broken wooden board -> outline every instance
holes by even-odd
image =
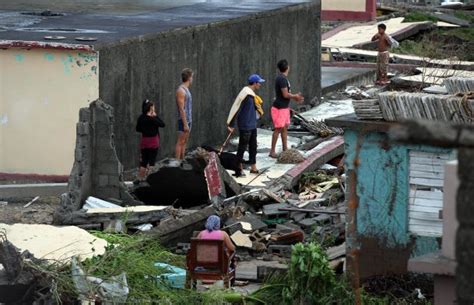
[[[204,225],[208,217],[216,214],[216,210],[211,205],[203,209],[198,210],[193,213],[189,214],[177,219],[167,219],[163,221],[156,227],[145,233],[157,237],[163,245],[174,245],[180,242],[188,242],[193,235],[193,231],[200,231],[204,229]]]
[[[129,224],[136,225],[134,224],[152,223],[160,221],[169,215],[168,210],[169,206],[138,206],[134,207],[112,208],[104,208],[90,209],[86,211],[82,210],[69,214],[64,215],[63,224],[76,225],[99,224],[103,226],[111,222],[118,220],[125,220],[124,225]]]

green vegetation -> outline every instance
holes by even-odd
[[[439,19],[432,15],[431,14],[420,11],[412,11],[406,15],[403,21],[404,22],[419,22],[428,21],[437,22],[438,20]]]
[[[317,305],[321,304],[350,305],[355,304],[355,294],[345,279],[337,277],[334,271],[330,268],[325,250],[318,243],[298,244],[294,246],[288,272],[284,274],[276,274],[267,278],[261,288],[247,296],[243,296],[231,290],[210,290],[201,292],[187,289],[173,289],[155,279],[166,271],[153,266],[158,261],[182,267],[186,266],[184,256],[172,254],[160,245],[158,241],[142,235],[109,234],[101,232],[92,232],[95,236],[107,240],[109,245],[105,254],[82,262],[81,266],[86,274],[101,277],[104,281],[125,271],[130,291],[127,304],[220,305],[234,304],[263,305]],[[69,266],[48,265],[48,267],[40,266],[34,266],[48,276],[49,280],[53,279],[52,291],[59,302],[69,303],[78,298],[71,277],[71,270]],[[366,305],[411,304],[405,300],[398,300],[393,298],[368,296],[361,288],[361,296],[362,304]],[[428,302],[415,304],[431,304]]]
[[[464,11],[459,10],[461,11],[456,11],[454,12],[454,16],[460,19],[466,20],[470,22],[470,23],[474,23],[474,14],[470,14]]]

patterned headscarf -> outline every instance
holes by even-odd
[[[204,227],[210,232],[221,229],[220,228],[220,219],[219,217],[215,215],[210,215],[212,216],[209,216]]]

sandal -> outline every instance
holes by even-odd
[[[270,159],[271,158],[276,159],[279,157],[276,155],[269,154]]]
[[[253,174],[260,174],[260,171],[258,170],[250,170],[250,173]]]

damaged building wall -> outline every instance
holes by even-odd
[[[122,172],[124,168],[117,157],[115,149],[113,128],[114,124],[113,108],[100,100],[96,100],[90,104],[89,108],[82,108],[80,111],[79,121],[76,126],[76,146],[74,156],[75,157],[74,164],[69,177],[68,188],[68,192],[61,197],[61,205],[55,213],[55,223],[71,223],[72,214],[81,208],[85,200],[89,195],[103,199],[114,199],[122,201],[124,204],[133,205],[136,203],[132,196],[128,192],[123,180]]]
[[[71,169],[74,154],[75,128],[79,109],[98,98],[98,55],[94,52],[70,50],[8,48],[0,50],[0,173],[58,175],[67,175]]]
[[[100,98],[115,108],[116,123],[115,128],[117,152],[126,169],[136,167],[139,157],[138,144],[139,136],[135,131],[136,120],[141,110],[141,101],[146,98],[157,101],[157,111],[167,125],[161,132],[161,142],[160,157],[171,155],[174,150],[177,128],[177,113],[175,101],[175,90],[180,81],[180,73],[183,68],[190,67],[196,72],[194,83],[191,89],[193,96],[193,126],[190,138],[190,146],[194,146],[223,141],[227,132],[225,124],[229,109],[235,97],[244,85],[249,74],[257,72],[269,81],[259,91],[265,102],[265,112],[264,121],[270,121],[269,109],[274,96],[274,79],[276,75],[276,64],[279,59],[286,58],[290,61],[292,89],[303,92],[307,101],[320,96],[320,4],[318,0],[313,3],[293,6],[227,21],[175,30],[168,32],[132,39],[112,45],[99,46],[100,60]]]
[[[416,151],[443,154],[447,154],[453,159],[456,154],[450,150],[430,146],[414,145],[406,145],[390,143],[386,133],[349,129],[345,131],[346,155],[346,166],[349,171],[355,171],[358,206],[356,212],[356,232],[347,231],[348,248],[357,249],[357,258],[351,258],[353,263],[358,263],[361,279],[374,275],[406,272],[407,262],[410,257],[429,253],[440,248],[440,239],[434,236],[420,236],[410,233],[409,218],[409,198],[410,194],[409,161],[410,151]]]

